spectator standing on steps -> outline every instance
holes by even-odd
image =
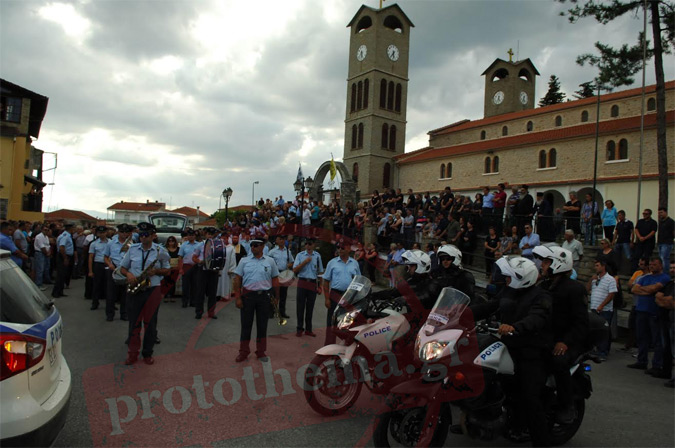
[[[635,228],[635,249],[632,261],[634,271],[636,269],[639,259],[644,258],[650,259],[655,246],[656,238],[655,238],[658,228],[658,224],[652,217],[652,209],[645,209],[643,212],[643,218],[638,221]]]
[[[587,289],[591,295],[590,304],[591,311],[595,312],[605,319],[611,328],[613,313],[613,300],[618,291],[616,280],[607,272],[606,261],[602,258],[597,258],[594,265],[596,273],[588,282]],[[606,360],[610,350],[611,344],[611,333],[608,332],[607,340],[600,342],[597,347],[598,354],[601,359]]]
[[[675,223],[673,219],[668,216],[666,208],[662,207],[658,209],[658,216],[659,220],[658,227],[658,252],[663,264],[663,272],[670,272],[670,259],[673,246],[673,240],[675,237]]]

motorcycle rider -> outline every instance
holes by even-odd
[[[553,373],[556,381],[558,407],[555,414],[557,423],[570,424],[576,416],[573,398],[573,384],[569,369],[580,354],[585,350],[589,329],[589,322],[586,290],[582,284],[569,278],[573,268],[572,254],[569,250],[554,246],[537,246],[533,251],[534,256],[539,258],[542,262],[542,270],[543,280],[539,287],[548,291],[552,297],[552,325],[554,346],[547,356],[548,366]]]
[[[515,405],[516,416],[522,426],[525,422],[529,430],[533,446],[550,446],[550,438],[542,398],[547,375],[544,357],[551,345],[552,336],[551,325],[552,299],[548,292],[535,285],[538,277],[537,266],[530,260],[519,256],[503,257],[495,263],[506,279],[507,286],[494,300],[471,306],[474,318],[480,320],[497,313],[501,323],[498,331],[512,356],[515,369],[514,384],[507,384],[507,394]],[[523,438],[516,429],[511,435],[513,439]]]
[[[447,244],[440,247],[437,252],[437,256],[439,264],[439,268],[431,274],[432,280],[431,289],[436,291],[435,299],[444,287],[451,287],[464,293],[473,301],[475,297],[475,279],[472,273],[463,269],[461,265],[462,255],[461,251],[454,245]]]
[[[423,309],[430,310],[436,301],[437,295],[433,295],[433,291],[430,291],[430,278],[431,260],[428,254],[420,250],[407,250],[401,256],[402,264],[407,266],[407,271],[409,276],[405,282],[399,282],[396,287],[390,288],[373,294],[373,298],[377,300],[391,300],[402,296],[408,298],[407,303],[410,308],[414,311],[423,312]],[[420,300],[413,300],[416,298]]]

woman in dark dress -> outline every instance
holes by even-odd
[[[172,285],[171,289],[166,294],[164,302],[175,302],[174,295],[175,297],[175,288],[178,275],[178,255],[179,247],[176,238],[173,236],[168,236],[165,247],[170,257],[170,264],[171,270],[169,275],[165,276],[164,281]]]
[[[461,236],[462,245],[461,243],[462,258],[465,265],[472,265],[473,261],[473,254],[476,248],[477,241],[476,240],[477,236],[475,227],[473,222],[470,220],[466,222],[466,226]]]

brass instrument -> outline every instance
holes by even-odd
[[[133,241],[133,233],[129,235],[129,236],[125,241],[123,244],[121,249],[120,250],[121,253],[126,253],[128,250]]]
[[[134,285],[128,285],[127,289],[127,293],[133,294],[137,294],[145,290],[150,287],[151,283],[150,277],[149,273],[154,267],[158,261],[162,261],[168,257],[168,253],[162,252],[158,246],[157,248],[157,255],[155,259],[145,268],[137,278],[137,283]]]
[[[118,266],[113,272],[112,276],[113,278],[113,282],[118,285],[127,285],[128,283],[127,279],[125,275],[121,273],[121,266]],[[133,234],[129,234],[131,235],[126,239],[121,248],[119,253],[126,253],[130,247],[133,242]]]
[[[277,320],[279,326],[285,326],[287,323],[287,319],[283,318],[281,315],[278,302],[272,295],[271,300],[272,304],[274,308],[274,316]]]

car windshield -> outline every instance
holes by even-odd
[[[156,228],[157,233],[181,233],[185,228],[187,222],[187,218],[182,216],[160,215],[155,216],[151,216],[150,219],[151,222]]]
[[[470,298],[465,294],[453,288],[446,287],[440,293],[435,305],[432,309],[422,330],[428,336],[449,328],[458,328],[460,317],[470,302]]]
[[[8,259],[2,259],[0,263],[0,321],[9,323],[22,324],[35,324],[43,321],[49,317],[52,311],[51,302],[47,300],[41,291],[15,263]]]

